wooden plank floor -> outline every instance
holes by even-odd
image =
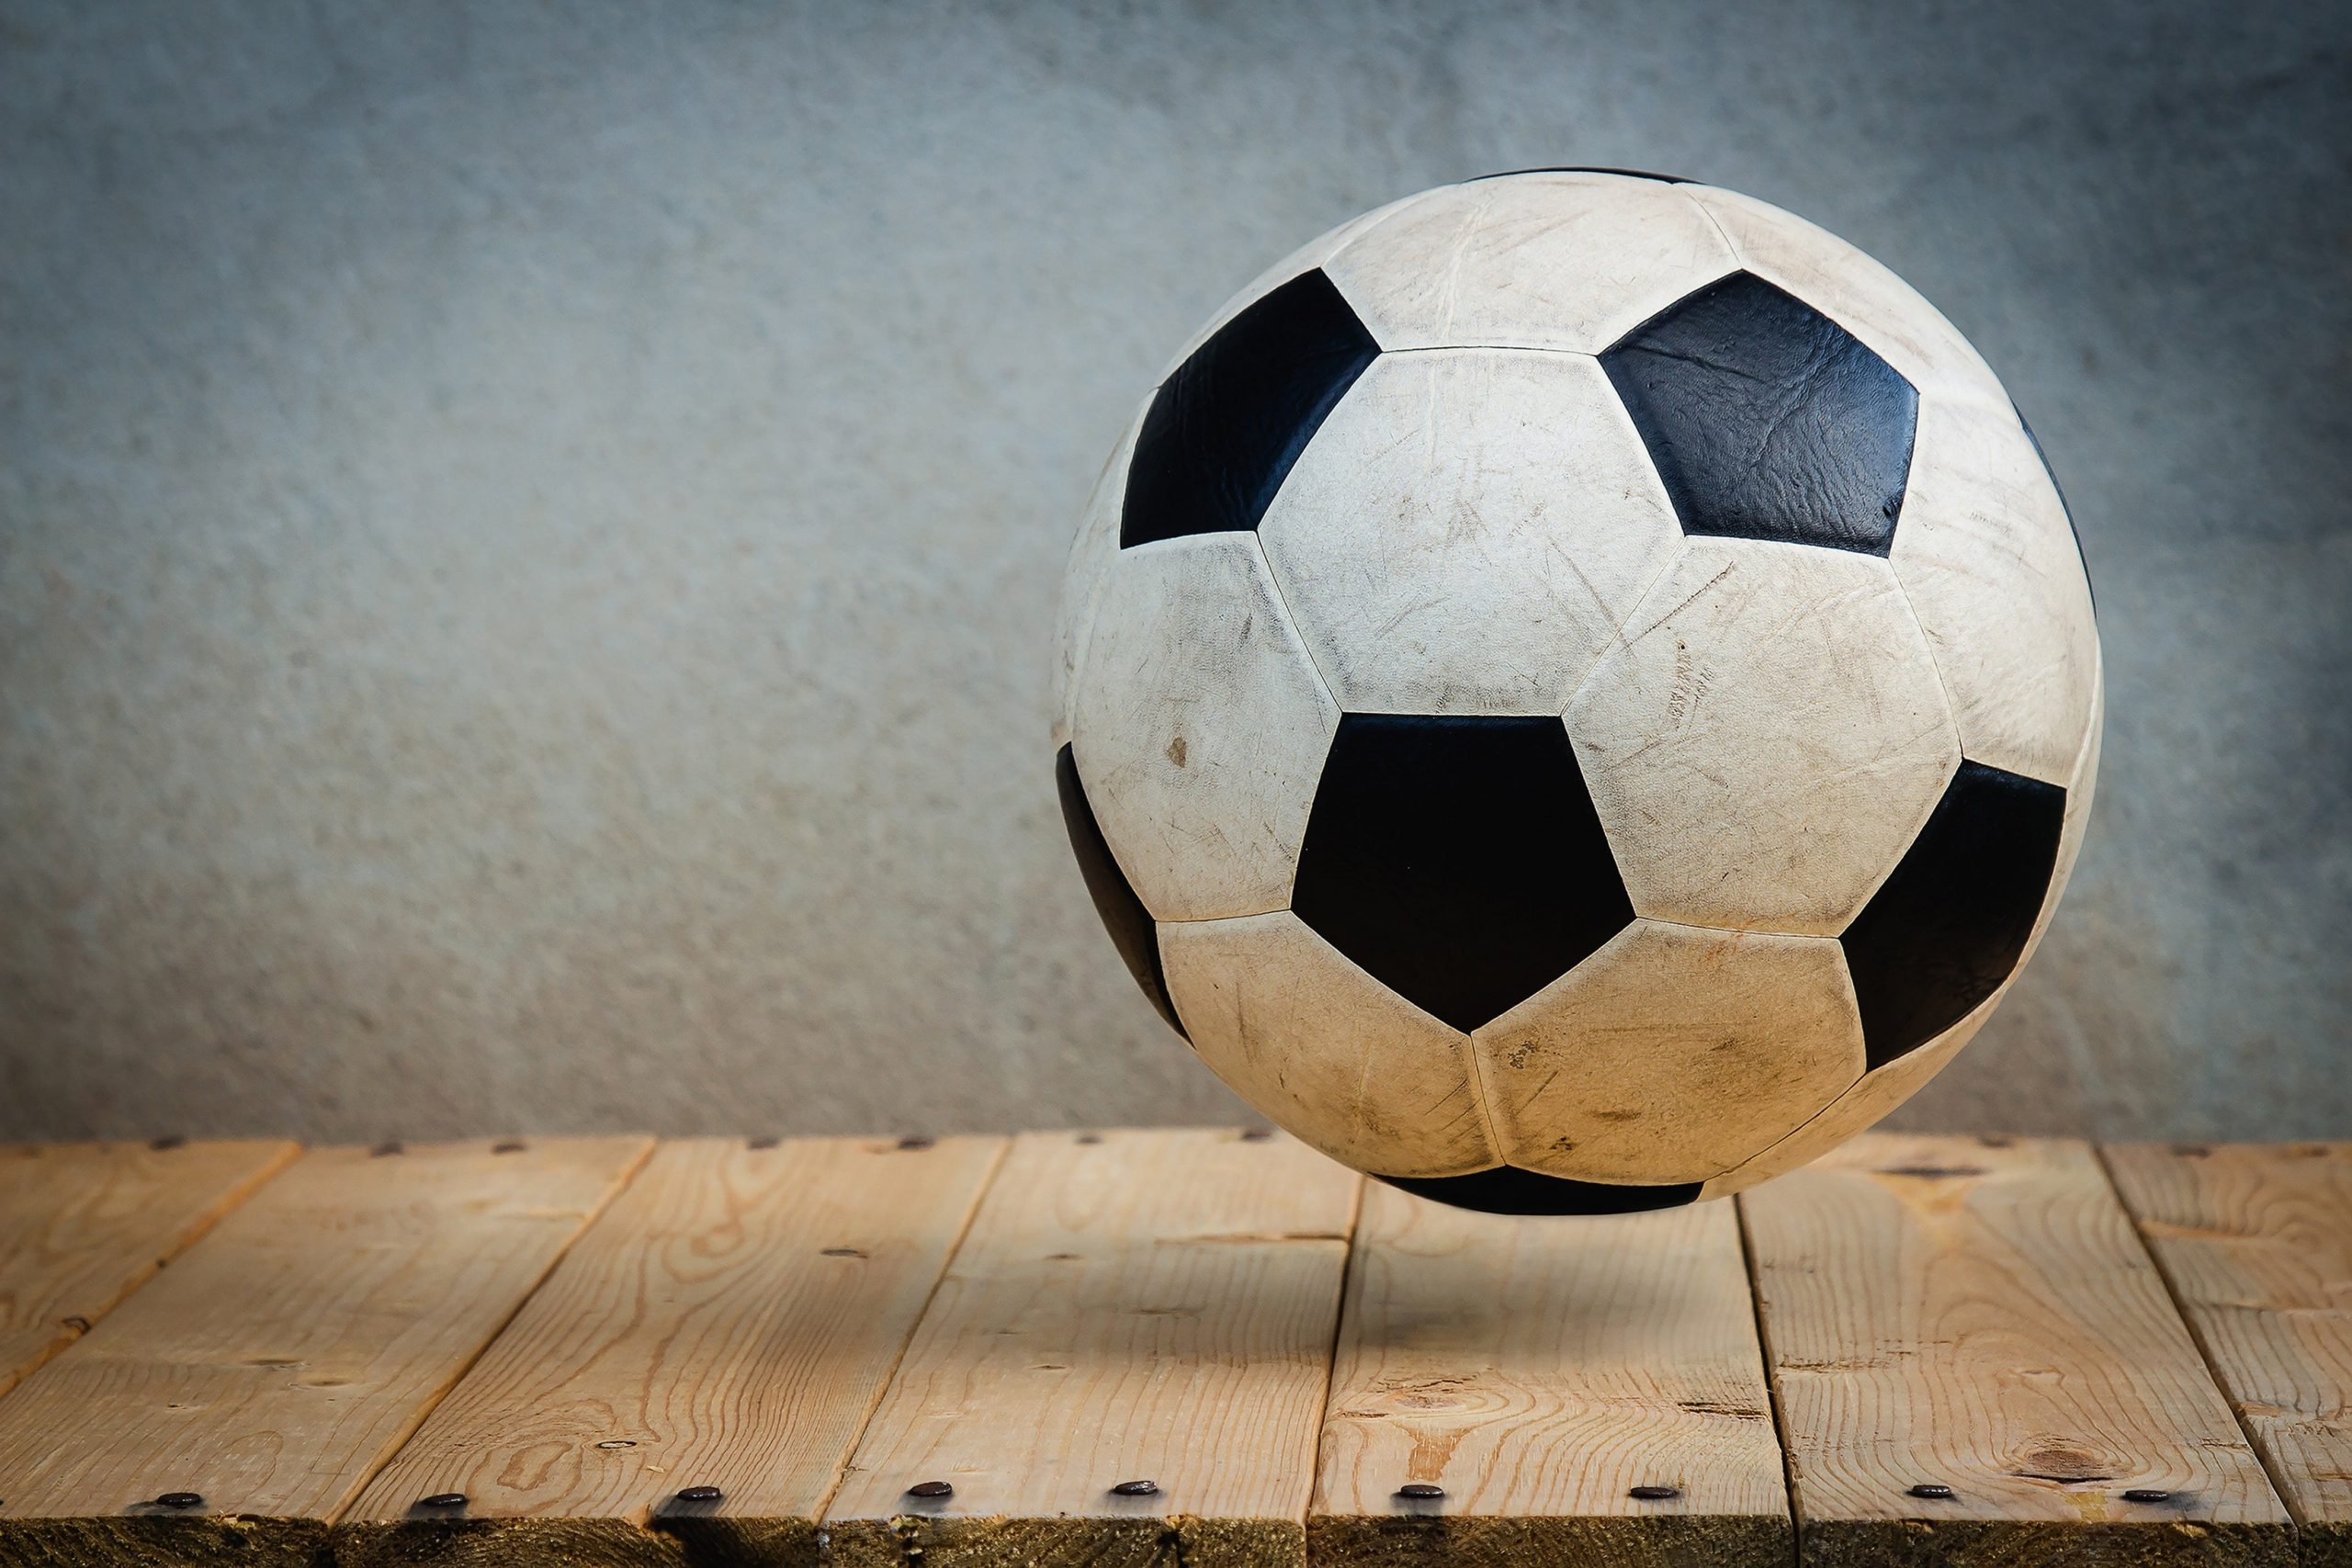
[[[2301,1531],[2304,1562],[2311,1568],[2352,1568],[2352,1143],[2283,1146],[2142,1145],[2107,1150],[2110,1169],[2227,1394]]]
[[[341,1557],[349,1562],[558,1563],[639,1559],[666,1540],[702,1545],[735,1560],[812,1560],[819,1517],[1002,1148],[999,1139],[956,1139],[905,1149],[889,1140],[816,1140],[755,1148],[739,1138],[665,1144],[452,1393],[348,1511]],[[716,1487],[719,1500],[697,1504],[681,1495]]]
[[[927,1568],[1034,1562],[1270,1564],[1299,1561],[1358,1179],[1293,1141],[1199,1132],[1027,1135],[1015,1143],[826,1517],[837,1560],[862,1568],[896,1568],[914,1553]]]
[[[305,1154],[73,1346],[29,1375],[0,1405],[0,1563],[312,1560],[326,1542],[326,1528],[399,1448],[649,1150],[647,1139],[613,1138],[544,1142],[501,1155],[481,1145]]]
[[[19,1147],[0,1151],[0,1394],[81,1335],[295,1155],[296,1145],[288,1142],[224,1142],[191,1146],[174,1137],[145,1143]]]
[[[0,1148],[0,1565],[786,1565],[906,1568],[1472,1563],[1600,1568],[2098,1564],[2352,1568],[2352,1145],[2092,1148],[2079,1142],[1872,1136],[1732,1201],[1650,1215],[1549,1221],[1464,1214],[1363,1181],[1275,1134],[1176,1130],[939,1140],[523,1139],[378,1151],[264,1144]]]
[[[1340,1562],[1438,1561],[1481,1564],[1596,1563],[1729,1568],[1789,1562],[1792,1522],[1735,1213],[1727,1203],[1565,1224],[1451,1210],[1373,1183],[1358,1229],[1323,1440],[1311,1535],[1319,1557]],[[1402,1486],[1436,1486],[1443,1496],[1397,1505]]]
[[[1867,1568],[1905,1561],[2067,1563],[2072,1562],[2292,1564],[2297,1548],[2284,1511],[2089,1148],[2077,1143],[1865,1136],[1812,1166],[1753,1190],[1745,1203],[1761,1321],[1767,1334],[1805,1563]]]

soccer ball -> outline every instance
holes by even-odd
[[[1202,331],[1138,411],[1105,469],[1070,558],[1062,614],[1055,747],[1066,825],[1096,905],[1138,984],[1209,1067],[1266,1116],[1330,1156],[1414,1193],[1504,1213],[1620,1213],[1723,1195],[1804,1163],[1880,1118],[1932,1077],[1982,1025],[2035,946],[2077,853],[2097,768],[2102,670],[2088,582],[2065,508],[2033,438],[1990,368],[1934,308],[1860,251],[1771,206],[1719,188],[1623,172],[1544,169],[1437,188],[1362,216],[1306,246],[1240,293]]]

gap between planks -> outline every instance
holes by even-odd
[[[1740,1195],[1753,1246],[1754,1289],[1768,1333],[1803,1562],[1811,1568],[1883,1565],[2291,1564],[2298,1548],[2292,1525],[2090,1147],[2078,1141],[1867,1135],[1804,1169]]]
[[[666,1142],[550,1273],[463,1382],[368,1486],[336,1532],[344,1564],[656,1562],[711,1555],[729,1562],[814,1562],[817,1522],[1003,1151],[1001,1138],[906,1142],[868,1139],[800,1140],[767,1147],[720,1138]],[[462,1495],[454,1508],[422,1500]]]
[[[1014,1141],[824,1517],[831,1560],[846,1568],[993,1568],[1023,1562],[1281,1566],[1299,1562],[1359,1178],[1289,1139],[1201,1130],[1023,1135]]]
[[[328,1547],[328,1525],[453,1384],[650,1149],[648,1138],[604,1138],[513,1144],[316,1150],[302,1156],[222,1220],[176,1263],[0,1401],[0,1563],[311,1562]]]
[[[2177,1306],[2299,1529],[2304,1568],[2352,1568],[2352,1143],[2308,1143],[2286,1145],[2188,1144],[2118,1145],[2101,1149],[2102,1157]]]
[[[287,1140],[192,1143],[165,1136],[150,1142],[0,1146],[0,1396],[80,1337],[294,1158],[299,1147]]]

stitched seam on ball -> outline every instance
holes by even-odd
[[[1568,688],[1557,711],[1564,727],[1568,729],[1572,754],[1575,750],[1575,730],[1567,722],[1567,710],[1615,650],[1631,651],[1631,642],[1625,633],[1653,591],[1664,581],[1690,547],[1690,536],[1681,535],[1669,499],[1666,514],[1679,533],[1673,547],[1663,552],[1662,559],[1653,573],[1627,600],[1628,609],[1611,627],[1609,644],[1597,654]],[[1579,757],[1578,767],[1581,775],[1582,762]]]
[[[1072,626],[1068,668],[1060,703],[1052,721],[1064,728],[1061,744],[1073,744],[1077,728],[1078,696],[1094,626],[1098,620],[1103,593],[1098,593],[1080,622]],[[1119,467],[1118,482],[1123,491],[1127,471],[1131,468],[1135,443],[1154,399],[1148,395],[1125,427],[1097,481],[1097,491],[1110,482],[1113,464]],[[1107,592],[1107,576],[1115,570],[1125,548],[1115,546],[1102,570],[1102,588]],[[1124,522],[1124,494],[1109,525],[1115,540]],[[1093,493],[1090,493],[1086,520],[1091,521],[1093,514]],[[1123,454],[1127,461],[1118,462]]]
[[[1933,641],[1929,638],[1906,586],[1890,558],[1886,564],[1905,614],[1920,638],[1920,644],[1938,683],[1951,739],[1952,752],[1956,760],[1904,840],[1905,849],[1873,883],[1856,908],[1856,919],[1893,876],[1951,786],[1960,767],[1968,761],[1964,740],[1959,730],[1957,705],[1947,679],[1938,660]]]
[[[1598,361],[1601,355],[1589,351],[1520,344],[1468,342],[1451,342],[1383,350],[1383,356],[1402,356],[1425,354],[1459,353],[1525,354],[1583,358]]]
[[[1938,659],[1933,640],[1929,638],[1907,587],[1890,556],[1888,564],[1894,571],[1895,583],[1914,623],[1919,631],[1944,696],[1946,709],[1954,731],[1955,740],[1965,759],[1966,751],[1965,739],[1959,734],[1959,705]],[[2078,738],[2064,778],[2048,779],[2039,773],[2004,763],[1988,763],[2021,776],[2065,789],[2079,766],[2090,732],[2088,721]],[[2095,662],[2095,672],[2100,667]]]
[[[1493,1108],[1493,1100],[1488,1087],[1484,1049],[1476,1032],[1467,1032],[1463,1037],[1467,1044],[1472,1074],[1468,1087],[1497,1161],[1510,1164],[1510,1156],[1504,1146]]]
[[[1690,189],[1677,186],[1675,191],[1702,214],[1722,241],[1731,258],[1736,270],[1747,270],[1752,268],[1751,260],[1733,239],[1713,209]]]
[[[1334,714],[1343,716],[1347,710],[1337,696],[1335,687],[1317,659],[1312,642],[1305,637],[1303,624],[1288,598],[1279,572],[1275,568],[1261,536],[1252,529],[1251,544],[1272,588],[1286,622],[1299,648],[1306,655],[1308,668],[1314,675],[1318,688],[1329,702]],[[1318,768],[1316,785],[1319,791],[1322,773]],[[1294,857],[1292,870],[1294,886],[1297,863]],[[1329,744],[1327,740],[1326,762],[1329,756]]]
[[[1707,1181],[1717,1181],[1751,1168],[1793,1139],[1797,1138],[1815,1123],[1842,1104],[1878,1070],[1866,1067],[1865,1071],[1812,1115],[1763,1148],[1709,1178]],[[1848,983],[1850,989],[1851,980],[1849,974]]]

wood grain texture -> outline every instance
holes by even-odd
[[[1016,1141],[946,1274],[826,1517],[833,1559],[847,1568],[902,1568],[918,1551],[924,1568],[1011,1568],[1014,1564],[1292,1564],[1299,1561],[1358,1178],[1285,1137],[1185,1131],[1032,1134]],[[908,1487],[933,1480],[953,1485],[952,1498],[910,1497]],[[1114,1496],[1116,1483],[1153,1480],[1156,1495]]]
[[[2352,1143],[2287,1145],[2131,1145],[2105,1151],[2115,1180],[2226,1392],[2301,1529],[2307,1568],[2352,1566]]]
[[[1567,1220],[1494,1216],[1451,1209],[1371,1184],[1358,1226],[1308,1529],[1315,1558],[1351,1565],[1426,1562],[1620,1567],[1787,1564],[1792,1551],[1792,1525],[1735,1212],[1721,1202],[1641,1215]],[[1408,1482],[1441,1485],[1443,1500],[1408,1504],[1394,1495]],[[1635,1485],[1671,1485],[1679,1496],[1645,1502],[1628,1495]]]
[[[2291,1526],[2089,1147],[2075,1142],[1871,1135],[1741,1196],[1768,1352],[1781,1414],[1804,1562],[1818,1565],[2290,1563],[2296,1551]],[[1908,1495],[1920,1483],[1951,1486],[1948,1501]],[[2126,1500],[2136,1488],[2165,1493],[2161,1503]]]
[[[647,1139],[546,1140],[500,1155],[484,1144],[433,1145],[379,1156],[351,1148],[307,1153],[70,1349],[31,1375],[0,1407],[0,1564],[311,1562],[323,1547],[327,1525],[443,1395],[646,1153]],[[175,1491],[200,1495],[201,1505],[176,1510],[148,1501]]]
[[[888,1139],[804,1140],[753,1149],[740,1139],[667,1142],[565,1258],[475,1368],[368,1486],[337,1531],[339,1564],[672,1562],[723,1549],[729,1561],[814,1564],[820,1514],[1003,1148],[1001,1138],[959,1138],[910,1147]],[[721,1489],[718,1504],[679,1503],[674,1494],[699,1484]],[[469,1498],[462,1511],[421,1508],[419,1499],[449,1493]]]
[[[0,1147],[0,1396],[84,1333],[289,1160],[299,1149],[289,1141],[184,1142],[161,1138],[151,1144],[32,1145]]]

